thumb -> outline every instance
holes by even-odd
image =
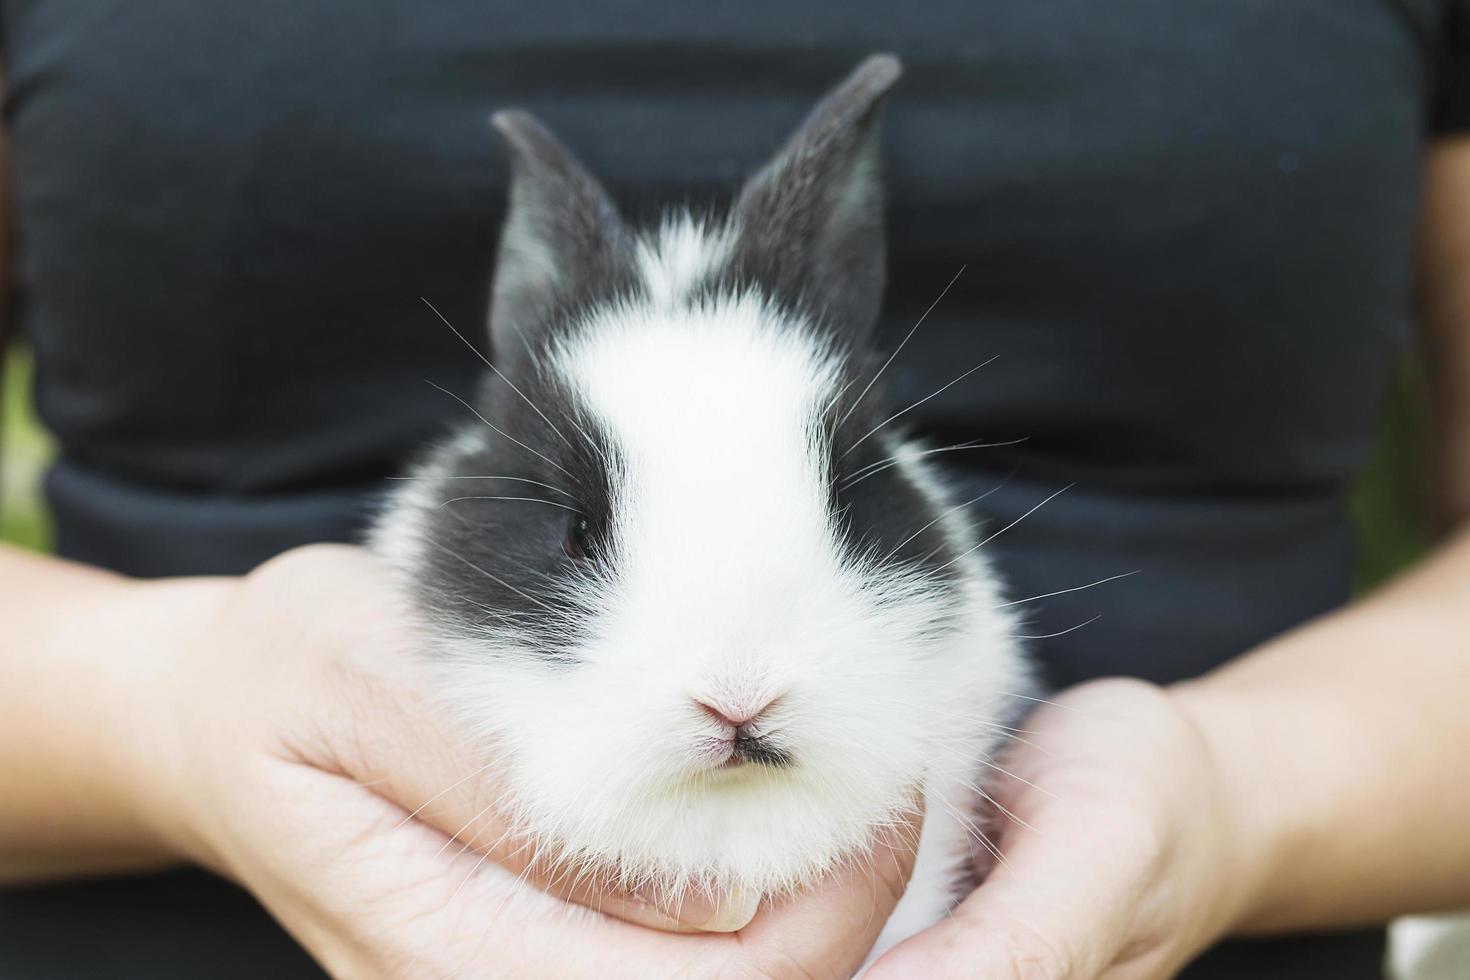
[[[1077,980],[1100,977],[1116,960],[1126,939],[1140,889],[1128,861],[1120,854],[1100,854],[1086,841],[1073,839],[1070,845],[1049,846],[1048,840],[1023,832],[1001,865],[946,919],[895,947],[870,968],[868,980],[962,976],[989,977],[1023,976],[1040,980]]]

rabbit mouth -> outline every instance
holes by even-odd
[[[795,766],[795,759],[792,753],[768,737],[762,736],[740,736],[728,742],[728,754],[724,761],[720,764],[720,768],[734,768],[753,765],[779,769],[789,768]]]
[[[769,735],[742,732],[722,738],[711,738],[706,740],[702,751],[703,759],[701,768],[718,771],[769,769],[790,769],[796,767],[796,758],[793,752],[778,740]]]

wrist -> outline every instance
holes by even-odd
[[[156,739],[144,733],[171,712],[158,678],[168,675],[162,660],[172,654],[159,626],[168,618],[154,598],[168,587],[138,582],[86,566],[0,547],[0,620],[6,625],[6,641],[0,648],[0,820],[0,881],[28,881],[63,876],[155,867],[177,859],[177,852],[151,815],[165,768],[157,764]]]
[[[1232,934],[1261,932],[1267,927],[1292,853],[1305,837],[1298,827],[1289,787],[1283,784],[1283,772],[1271,762],[1280,758],[1283,746],[1271,742],[1277,736],[1261,723],[1261,707],[1231,691],[1217,690],[1208,678],[1175,685],[1167,691],[1202,736],[1218,786],[1219,819],[1225,842],[1225,865],[1213,939]]]
[[[204,853],[193,816],[196,785],[190,777],[192,748],[201,736],[193,722],[207,692],[199,690],[197,658],[208,649],[203,641],[226,580],[200,578],[127,581],[99,601],[87,627],[92,643],[100,643],[108,652],[98,669],[104,715],[90,729],[93,755],[101,762],[96,793],[111,801],[111,808],[129,835],[163,863],[203,860]]]

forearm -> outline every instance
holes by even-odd
[[[1470,532],[1462,532],[1420,567],[1358,604],[1288,634],[1206,677],[1174,690],[1207,735],[1230,786],[1237,790],[1242,836],[1261,859],[1246,869],[1248,902],[1238,926],[1249,933],[1379,922],[1398,914],[1470,904]]]
[[[4,622],[4,642],[0,649],[0,877],[0,883],[69,874],[157,865],[171,859],[144,815],[151,774],[138,720],[159,709],[149,700],[161,659],[156,635],[168,628],[159,619],[175,613],[174,588],[147,587],[91,568],[0,546],[0,622]]]

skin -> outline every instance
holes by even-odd
[[[249,887],[331,972],[340,976],[605,976],[838,977],[851,973],[903,888],[912,826],[874,843],[874,855],[803,895],[774,904],[653,910],[635,896],[606,897],[595,884],[570,890],[557,869],[528,869],[545,889],[654,926],[727,929],[719,934],[668,934],[607,917],[530,915],[492,895],[497,866],[527,871],[490,813],[472,820],[497,793],[493,774],[447,738],[403,664],[415,634],[376,561],[354,548],[314,547],[285,554],[245,578],[140,582],[0,547],[0,679],[0,881],[199,862]],[[1032,718],[998,791],[1014,818],[999,831],[1006,862],[946,921],[888,953],[870,977],[1165,978],[1218,936],[1352,925],[1470,902],[1470,785],[1464,780],[1470,697],[1470,533],[1470,456],[1470,143],[1436,146],[1428,165],[1424,289],[1437,395],[1438,497],[1447,535],[1433,557],[1376,595],[1290,633],[1200,680],[1166,689],[1134,681],[1100,681],[1066,692]],[[469,850],[444,846],[460,828]]]
[[[495,882],[526,870],[526,852],[501,844],[504,828],[484,806],[498,796],[493,771],[445,736],[407,655],[416,635],[381,563],[356,547],[315,546],[288,552],[241,579],[131,581],[60,561],[0,549],[0,580],[25,586],[6,590],[0,608],[9,639],[0,658],[0,779],[0,877],[21,881],[70,873],[197,862],[248,887],[333,975],[360,977],[605,977],[611,975],[786,977],[856,969],[904,887],[917,825],[899,826],[875,841],[872,853],[809,893],[770,906],[684,907],[685,929],[714,928],[714,933],[670,934],[603,915],[549,915],[504,902]],[[572,890],[554,869],[530,870],[542,887],[597,907],[605,903],[595,883]],[[676,929],[673,919],[629,896],[615,896],[603,907],[624,917]]]

